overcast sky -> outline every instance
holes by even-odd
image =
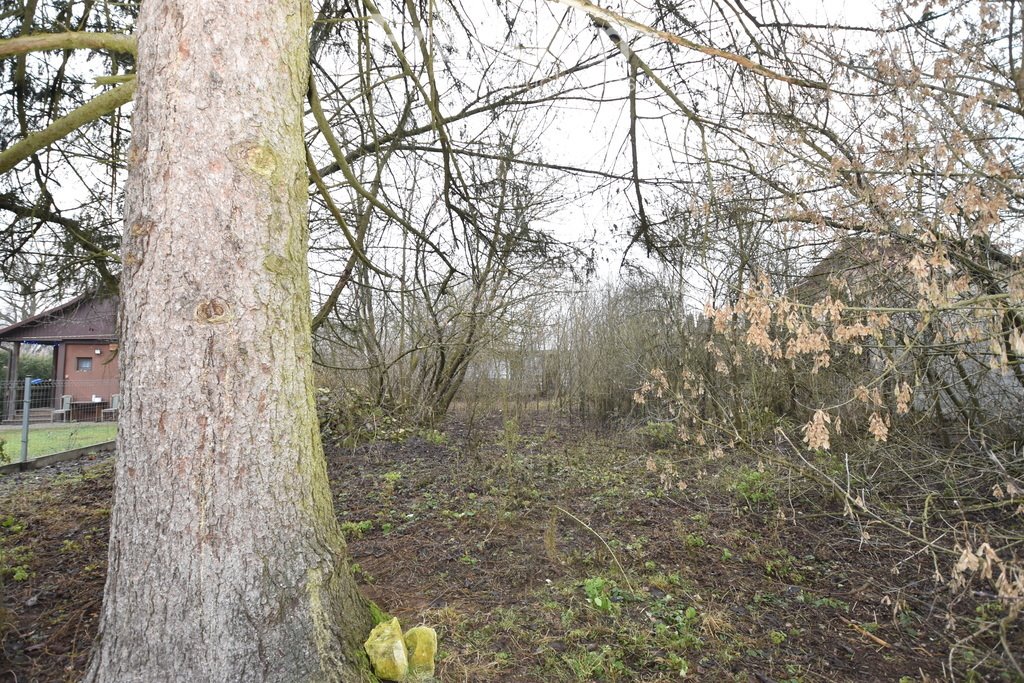
[[[626,60],[618,53],[611,56],[598,68],[585,75],[594,101],[571,100],[526,116],[522,126],[524,138],[533,143],[535,153],[552,163],[622,174],[629,172]],[[574,9],[543,0],[526,3],[512,34],[508,32],[502,4],[466,2],[479,44],[503,53],[510,78],[520,82],[549,74],[561,65],[574,63],[583,55],[609,54],[611,43]],[[538,224],[563,240],[596,239],[603,276],[612,278],[620,262],[626,228],[635,217],[630,196],[622,193],[628,187],[622,182],[607,188],[607,181],[585,176],[564,175],[546,189],[561,201],[562,208]],[[808,22],[879,25],[881,12],[872,0],[853,2],[794,0],[789,3],[791,18]],[[682,139],[685,132],[680,116],[640,125],[649,141],[641,151],[641,172],[644,177],[672,176],[675,164],[661,141]],[[88,174],[103,172],[98,169],[80,169],[82,177],[66,174],[57,202],[65,210],[90,201],[87,188],[97,181]],[[70,63],[88,73],[91,67],[103,69],[104,61],[95,59],[85,67],[79,54]],[[475,77],[472,63],[454,64],[453,71],[464,73],[468,83]],[[702,4],[699,0],[686,9],[688,17],[700,24]],[[630,3],[619,3],[611,9],[642,18]],[[619,29],[627,42],[635,38],[628,30]],[[651,84],[641,96],[656,94]],[[618,236],[613,236],[612,227],[618,225]],[[657,215],[657,203],[648,207]],[[446,58],[458,62],[459,55]],[[641,102],[641,115],[647,105]]]

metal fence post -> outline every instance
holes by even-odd
[[[21,464],[23,465],[27,462],[28,456],[29,422],[31,406],[31,382],[32,378],[26,375],[24,389],[22,427],[21,450]]]

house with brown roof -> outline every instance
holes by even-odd
[[[933,250],[943,246],[915,246],[869,236],[843,238],[829,254],[822,258],[790,292],[790,296],[801,303],[813,304],[830,295],[849,305],[884,311],[889,321],[888,328],[841,372],[829,379],[833,388],[841,387],[847,395],[869,375],[890,374],[915,384],[912,408],[920,412],[936,412],[943,420],[958,419],[972,429],[984,428],[990,433],[1020,434],[1024,426],[1024,384],[1005,356],[1008,332],[997,326],[1000,318],[977,314],[984,309],[968,303],[961,310],[955,306],[917,309],[922,295],[914,268],[925,268],[942,273],[946,267],[932,265]],[[966,280],[966,289],[959,297],[969,300],[989,294],[976,280]],[[1012,271],[996,260],[987,265],[1000,277],[1009,280]]]
[[[54,418],[52,413],[73,404],[68,413],[59,416],[63,419],[100,419],[102,411],[117,403],[113,398],[119,394],[117,296],[85,294],[0,330],[0,347],[11,356],[2,398],[4,403],[0,418],[13,419],[22,408],[23,389],[18,381],[17,369],[23,343],[52,347],[53,367],[52,381],[35,383],[31,407],[34,417]]]

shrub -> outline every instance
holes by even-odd
[[[654,449],[666,448],[678,443],[678,435],[676,425],[672,422],[658,422],[650,421],[636,431],[642,439],[645,446]]]
[[[737,472],[735,482],[728,488],[742,499],[745,504],[749,507],[762,504],[772,504],[776,498],[776,492],[772,476],[767,472],[760,469],[754,469],[743,465]]]

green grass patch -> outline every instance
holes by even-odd
[[[116,422],[97,424],[72,424],[41,427],[37,426],[29,427],[28,459],[32,459],[42,456],[111,441],[115,439],[117,428]],[[13,462],[20,458],[21,442],[21,428],[0,428],[0,442],[6,458]]]

